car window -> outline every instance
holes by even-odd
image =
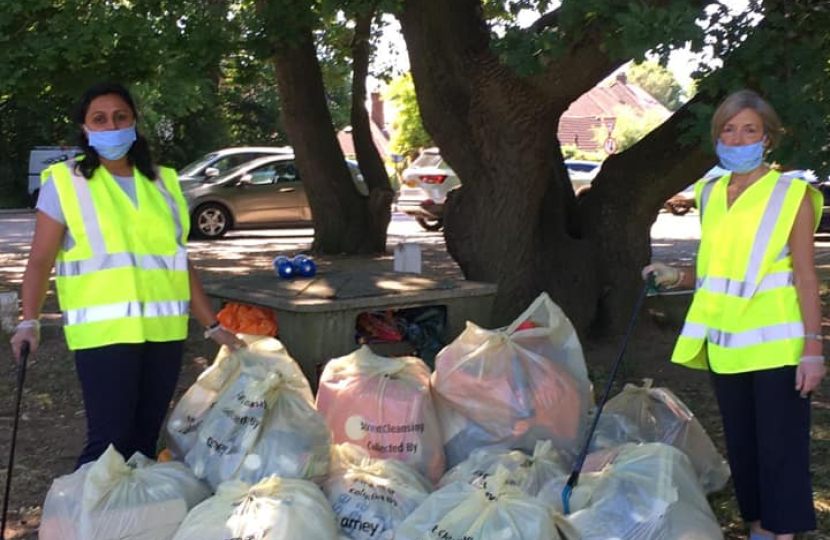
[[[283,162],[283,163],[274,164],[276,181],[278,183],[295,182],[300,180],[299,173],[293,162]]]
[[[219,170],[220,174],[225,172],[232,168],[251,160],[251,154],[237,154],[235,155],[229,155],[221,158],[212,164],[210,166]]]
[[[179,176],[191,176],[197,174],[213,160],[215,159],[217,154],[213,153],[210,153],[194,161],[182,168],[179,172]]]
[[[254,185],[266,185],[273,184],[277,170],[278,164],[270,163],[251,170],[246,174],[250,176],[250,183]]]

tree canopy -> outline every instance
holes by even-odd
[[[424,128],[421,118],[414,86],[410,73],[405,73],[391,81],[384,95],[384,99],[394,104],[398,110],[393,123],[391,145],[393,151],[398,154],[411,157],[415,156],[421,148],[432,146],[432,140]]]
[[[657,62],[647,61],[645,62],[632,64],[626,71],[628,82],[641,87],[651,95],[665,107],[671,111],[678,109],[683,103],[683,91],[672,72]]]

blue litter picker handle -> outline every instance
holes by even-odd
[[[577,483],[589,449],[592,438],[598,424],[602,411],[609,396],[612,385],[615,379],[623,358],[637,319],[649,290],[657,287],[654,272],[650,272],[646,277],[646,281],[639,294],[631,318],[609,378],[607,381],[585,441],[562,493],[563,510],[565,515],[570,514],[570,500],[573,490]]]

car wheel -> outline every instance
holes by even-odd
[[[39,189],[35,189],[30,196],[30,202],[29,200],[30,208],[36,208],[39,195]]]
[[[423,229],[427,231],[439,231],[443,226],[443,219],[437,218],[438,219],[416,218],[416,220]]]
[[[585,186],[580,186],[575,192],[575,196],[578,200],[584,197],[590,192],[591,186],[589,185],[583,185]]]
[[[193,212],[191,223],[191,230],[194,235],[201,238],[212,239],[220,238],[230,229],[231,221],[230,215],[227,209],[223,205],[212,203],[208,203],[200,206]]]

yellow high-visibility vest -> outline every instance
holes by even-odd
[[[788,246],[789,236],[804,194],[808,192],[816,214],[816,228],[821,217],[822,198],[818,191],[797,176],[771,171],[749,186],[727,209],[727,187],[731,175],[699,181],[695,186],[696,200],[701,216],[701,241],[697,257],[695,294],[672,356],[672,362],[699,369],[710,369],[717,373],[737,373],[798,364],[804,346],[804,327],[793,276],[792,258]]]
[[[186,245],[189,228],[188,212],[175,171],[160,166],[158,180],[150,181],[134,168],[137,207],[102,165],[88,181],[77,171],[73,160],[49,167],[49,174],[53,177],[68,230],[75,243],[69,250],[61,249],[55,262],[56,284],[67,343],[71,351],[119,343],[161,342],[186,339],[190,298]]]

